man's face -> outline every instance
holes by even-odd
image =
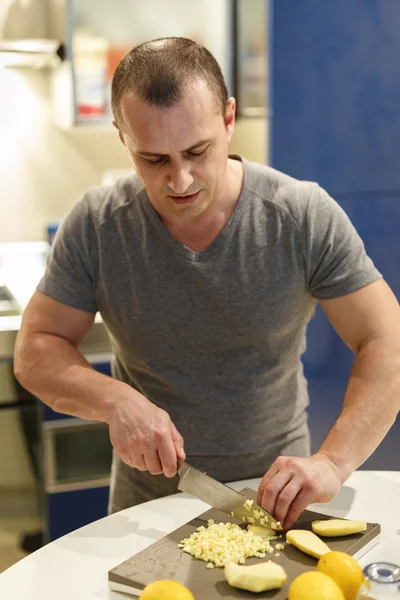
[[[225,120],[217,107],[216,98],[205,82],[197,81],[185,90],[181,101],[175,106],[164,109],[151,106],[131,93],[124,95],[121,100],[121,108],[124,124],[124,131],[119,131],[121,140],[124,144],[145,187],[152,205],[165,220],[177,217],[195,217],[200,215],[220,197],[226,187],[226,175],[228,160],[228,145],[233,133],[235,110],[235,102],[233,98],[229,99]]]

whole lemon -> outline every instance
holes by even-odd
[[[322,573],[315,571],[302,573],[302,574],[295,578],[289,587],[288,594],[288,600],[346,600],[341,590],[332,578]]]
[[[344,595],[346,600],[356,600],[360,587],[364,579],[362,568],[354,558],[345,552],[337,551],[330,551],[322,556],[319,560],[316,569],[319,572],[329,576],[334,579],[341,589]]]
[[[146,586],[140,595],[139,600],[195,600],[194,597],[188,588],[177,582],[170,580],[157,580]]]

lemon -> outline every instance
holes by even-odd
[[[177,582],[170,580],[157,580],[146,586],[140,595],[139,600],[195,600],[194,597],[188,588]]]
[[[315,571],[302,573],[302,574],[295,578],[289,587],[288,594],[288,600],[346,600],[341,590],[332,578],[322,573]]]
[[[337,551],[330,551],[320,558],[316,568],[317,571],[329,576],[334,579],[341,589],[344,595],[346,600],[356,600],[360,587],[364,579],[362,568],[354,558],[345,552]]]

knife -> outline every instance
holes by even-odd
[[[249,517],[254,518],[254,524],[259,525],[262,519],[265,519],[263,525],[280,531],[281,527],[272,516],[254,502],[246,508],[244,505],[247,499],[244,495],[236,491],[193,467],[184,461],[178,458],[178,472],[179,478],[178,489],[183,492],[190,494],[205,502],[213,507],[239,519],[248,522]]]

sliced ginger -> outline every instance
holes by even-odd
[[[229,584],[233,587],[258,593],[269,590],[280,588],[287,581],[287,576],[283,568],[272,560],[251,565],[239,565],[233,562],[229,563],[225,566],[225,577]]]
[[[286,541],[293,545],[302,551],[316,558],[320,558],[326,553],[330,551],[330,548],[319,538],[312,531],[304,530],[298,530],[294,529],[286,532]]]
[[[312,531],[316,534],[325,537],[336,537],[349,535],[367,530],[367,526],[366,522],[353,520],[335,519],[328,519],[326,520],[317,520],[312,522]]]

